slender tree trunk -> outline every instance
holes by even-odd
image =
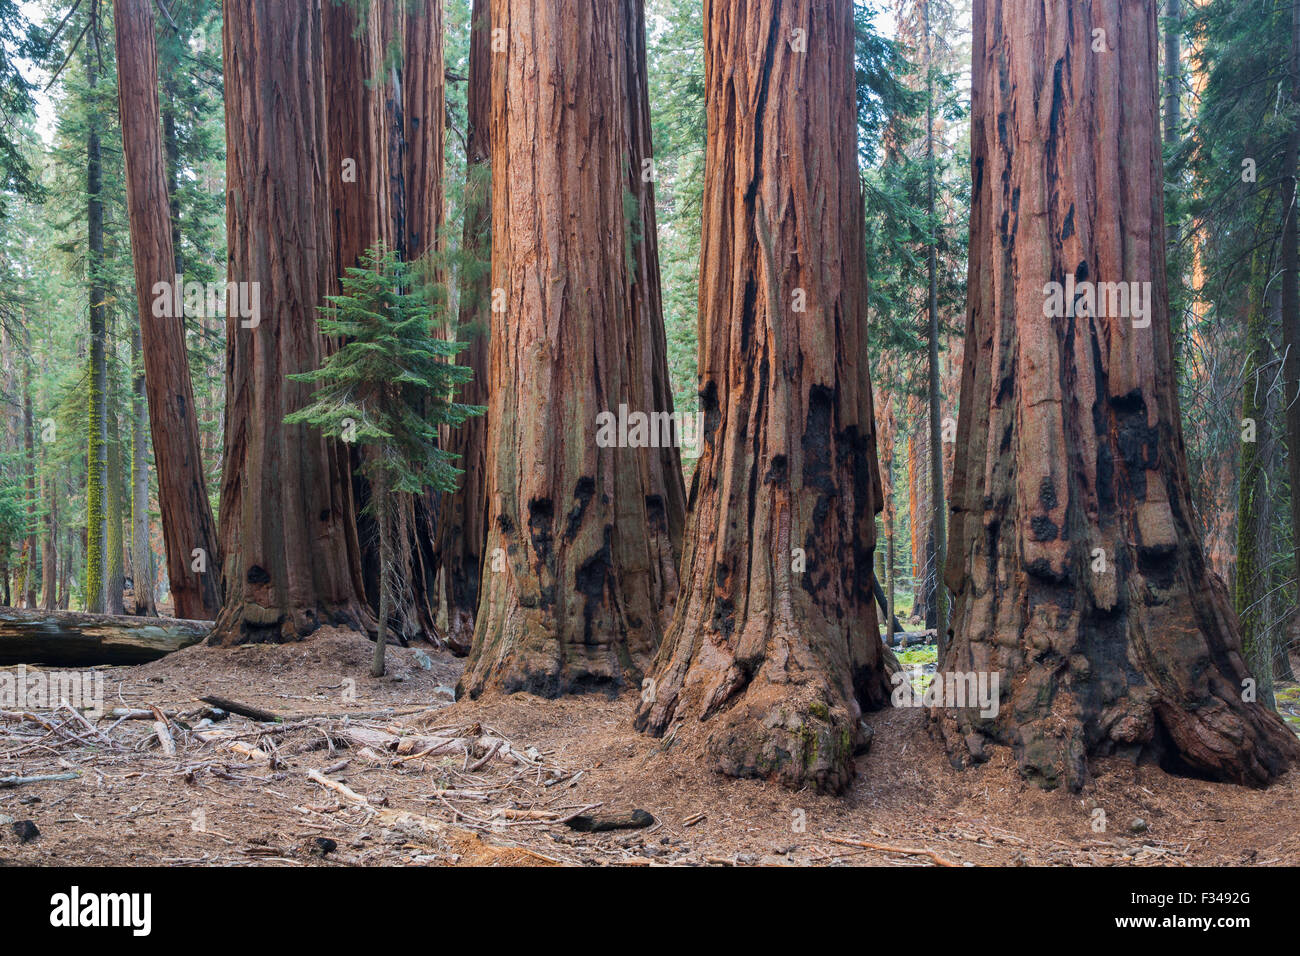
[[[392,510],[384,476],[381,471],[374,482],[376,519],[378,530],[381,567],[379,587],[378,616],[378,627],[370,675],[376,678],[384,676],[388,622],[392,610],[391,594],[394,575],[396,571],[392,527]]]
[[[490,522],[474,645],[458,692],[476,696],[486,689],[555,695],[584,690],[615,690],[639,679],[658,643],[657,569],[651,544],[643,472],[645,448],[620,447],[601,423],[635,398],[636,377],[644,374],[635,350],[638,340],[627,308],[634,271],[627,258],[633,225],[625,201],[629,157],[626,6],[604,0],[493,0],[491,25],[506,38],[506,50],[494,55],[491,140],[493,159],[492,287],[503,290],[505,311],[492,313],[488,456]]]
[[[148,418],[145,376],[142,363],[142,339],[139,327],[133,330],[132,345],[132,459],[131,490],[133,592],[135,600],[135,613],[150,616],[157,616],[154,594],[155,572],[149,538],[149,521]]]
[[[1263,610],[1268,578],[1266,563],[1259,549],[1263,499],[1268,493],[1262,452],[1268,438],[1267,396],[1269,381],[1264,372],[1270,361],[1264,288],[1266,267],[1262,253],[1255,253],[1246,305],[1246,366],[1243,378],[1242,418],[1246,428],[1254,429],[1242,440],[1237,522],[1236,607],[1241,626],[1242,652],[1248,671],[1256,680],[1258,700],[1270,709],[1275,707],[1273,683],[1273,644]]]
[[[22,366],[23,407],[22,411],[25,458],[27,508],[28,518],[28,534],[24,542],[25,561],[24,607],[31,608],[37,607],[37,586],[36,559],[38,538],[37,533],[37,507],[36,464],[32,399],[32,357],[28,348],[20,358]]]
[[[112,615],[124,614],[123,594],[125,585],[123,483],[120,427],[115,408],[109,416],[109,439],[107,448],[106,493],[105,509],[107,530],[105,541],[105,613]],[[106,393],[111,396],[117,392],[111,383]]]
[[[279,641],[301,639],[326,623],[360,626],[370,623],[350,545],[355,521],[344,448],[308,426],[284,424],[283,417],[308,402],[311,386],[286,379],[287,374],[318,369],[328,347],[317,327],[318,310],[331,283],[333,238],[326,174],[325,92],[320,0],[226,0],[224,22],[224,72],[226,100],[229,281],[259,283],[261,312],[255,328],[235,314],[227,317],[227,397],[219,537],[224,556],[225,602],[213,630],[213,642]]]
[[[100,193],[102,186],[101,143],[98,128],[98,116],[93,107],[88,116],[87,149],[88,244],[87,265],[91,338],[88,407],[88,429],[86,515],[87,536],[85,582],[85,607],[89,613],[103,613],[105,597],[104,558],[106,524],[105,515],[105,475],[107,466],[106,371],[106,293],[101,274],[103,267],[103,207]],[[87,82],[92,91],[96,87],[98,78],[95,54],[87,40],[85,55]]]
[[[1117,5],[1101,0],[1064,5],[975,0],[972,132],[972,201],[968,320],[952,503],[953,542],[946,575],[957,597],[953,642],[939,670],[945,674],[998,674],[1002,700],[996,716],[982,716],[980,705],[932,710],[954,762],[986,760],[988,743],[1010,745],[1023,774],[1044,787],[1084,785],[1090,756],[1117,754],[1241,783],[1267,784],[1300,755],[1300,744],[1273,711],[1241,699],[1246,672],[1238,624],[1221,579],[1208,571],[1194,524],[1175,383],[1166,286],[1155,1]],[[1147,309],[1093,302],[1076,286],[1082,309],[1068,309],[1059,286],[1069,274],[1078,282],[1137,283]]]
[[[59,504],[57,490],[57,477],[51,473],[47,464],[41,479],[42,497],[47,503],[42,544],[42,609],[53,610],[57,605],[58,556],[57,542],[59,531]],[[43,448],[42,455],[43,462],[46,457]]]
[[[488,331],[489,327],[492,196],[490,127],[491,115],[491,26],[488,0],[473,0],[467,93],[467,167],[464,191],[464,217],[456,337],[469,345],[456,361],[472,369],[474,377],[462,386],[457,400],[466,404],[488,405]],[[472,644],[487,530],[487,417],[478,415],[457,428],[443,429],[442,442],[447,451],[461,456],[457,464],[464,472],[458,492],[442,496],[438,527],[438,559],[443,573],[448,626],[445,640],[454,651],[467,654]]]
[[[708,123],[700,293],[700,383],[706,423],[706,443],[693,478],[678,607],[638,710],[637,725],[659,735],[677,722],[687,725],[680,739],[701,741],[712,767],[728,775],[774,777],[790,787],[842,792],[855,774],[853,754],[870,740],[860,714],[886,704],[890,688],[873,595],[875,516],[882,502],[866,350],[867,311],[863,217],[857,163],[852,4],[809,1],[705,0],[705,92]]]
[[[934,82],[932,44],[929,14],[929,0],[925,1],[923,12],[925,36],[926,84],[927,209],[931,229],[936,231],[928,243],[928,372],[927,376],[931,478],[931,531],[933,536],[934,600],[937,653],[942,657],[949,639],[948,624],[948,597],[942,574],[947,548],[946,539],[941,418],[938,297],[937,232],[934,131]]]
[[[1181,131],[1181,0],[1165,0],[1164,65],[1164,107],[1163,111],[1164,143],[1166,147],[1179,142]],[[1166,259],[1171,264],[1177,263],[1178,223],[1171,217],[1166,225]],[[1170,288],[1174,288],[1171,275]]]
[[[169,196],[166,160],[160,134],[160,114],[152,0],[114,0],[124,154],[143,361],[169,582],[176,616],[187,619],[213,619],[221,606],[221,550],[205,484],[196,409],[188,361],[183,315],[174,305],[178,296],[170,296],[174,276],[181,272],[172,235],[179,219]]]

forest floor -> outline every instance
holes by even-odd
[[[834,798],[715,775],[681,744],[638,735],[631,726],[635,695],[546,700],[520,695],[480,702],[451,702],[461,662],[444,652],[392,648],[386,678],[366,677],[372,644],[356,633],[326,629],[300,644],[222,649],[194,646],[147,665],[105,669],[105,707],[160,708],[175,752],[167,754],[151,720],[101,716],[91,728],[68,711],[0,714],[0,776],[78,773],[75,779],[0,788],[0,865],[539,865],[562,864],[863,865],[1159,865],[1300,864],[1300,771],[1293,771],[1266,792],[1170,776],[1154,768],[1103,759],[1083,794],[1041,791],[1022,782],[1006,749],[981,767],[957,772],[949,765],[919,709],[895,709],[868,716],[876,736],[848,796]],[[647,810],[655,820],[648,828],[591,833],[573,831],[564,819],[582,811],[598,815]],[[286,716],[283,724],[259,724],[235,715],[215,723],[199,698],[214,693]],[[313,770],[342,789],[314,781]]]

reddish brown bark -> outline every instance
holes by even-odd
[[[979,717],[977,707],[932,712],[955,763],[986,759],[989,742],[1010,745],[1023,774],[1044,786],[1082,787],[1091,756],[1118,754],[1242,783],[1264,784],[1283,771],[1300,747],[1275,713],[1242,699],[1245,677],[1236,617],[1220,580],[1208,571],[1194,527],[1176,392],[1166,292],[1155,2],[1044,4],[1007,0],[976,0],[974,8],[973,200],[967,336],[952,501],[953,549],[945,572],[956,597],[954,640],[941,672],[997,672],[1003,693],[996,717]],[[1149,321],[1095,308],[1085,315],[1045,317],[1047,282],[1064,282],[1068,272],[1081,281],[1151,283]]]
[[[284,415],[305,405],[311,386],[287,380],[286,375],[318,368],[327,347],[317,327],[317,314],[333,278],[333,235],[328,188],[321,0],[226,0],[224,23],[229,259],[230,282],[260,282],[260,324],[248,329],[237,314],[227,318],[227,398],[224,465],[220,512],[226,598],[211,640],[229,642],[299,639],[325,623],[363,624],[365,616],[359,570],[350,553],[355,520],[343,447],[305,426],[283,424]]]
[[[390,100],[398,109],[389,118],[397,123],[390,138],[390,163],[400,163],[400,180],[395,184],[400,192],[398,231],[403,255],[413,261],[431,255],[429,277],[437,282],[435,294],[445,296],[445,278],[437,255],[441,252],[444,211],[445,70],[441,0],[424,0],[414,6],[399,6],[401,15],[398,22],[403,50],[400,75],[400,97],[394,97],[390,88]],[[439,602],[438,585],[439,557],[436,545],[440,521],[440,493],[429,490],[415,497],[403,496],[401,520],[407,546],[398,549],[409,566],[412,594],[421,627],[426,634],[434,634]]]
[[[488,0],[473,0],[467,95],[467,169],[464,195],[463,258],[459,278],[459,304],[456,336],[469,345],[456,361],[472,369],[474,377],[460,389],[459,401],[475,405],[487,405],[488,338],[491,276],[487,264],[491,254],[491,92],[490,13]],[[458,491],[442,497],[438,528],[438,555],[444,578],[447,642],[459,654],[471,650],[479,594],[487,525],[487,416],[477,416],[455,429],[444,429],[443,446],[460,457],[457,465],[464,471]]]
[[[407,8],[404,19],[402,72],[403,94],[402,98],[404,138],[405,225],[404,252],[413,261],[440,247],[444,210],[445,65],[444,61],[442,0],[423,0],[416,7]]]
[[[335,273],[339,276],[356,264],[362,252],[380,243],[411,259],[434,249],[442,220],[442,163],[443,67],[441,5],[431,0],[409,10],[401,0],[380,0],[368,7],[362,20],[350,5],[324,5],[330,186],[336,238]],[[436,499],[431,493],[414,500],[403,494],[396,505],[398,530],[407,545],[396,549],[401,586],[392,596],[392,612],[400,634],[409,637],[434,634],[437,606],[434,546]],[[359,516],[357,529],[365,591],[372,608],[380,604],[378,528],[368,509]],[[351,451],[354,496],[359,508],[366,508],[372,497],[369,485],[359,473],[363,452]],[[395,43],[402,47],[400,62],[385,62]]]
[[[181,314],[158,316],[151,307],[160,294],[155,284],[174,282],[174,264],[165,163],[161,140],[153,9],[151,0],[114,0],[114,21],[118,53],[119,97],[137,299],[140,316],[145,379],[169,580],[176,616],[187,619],[213,619],[221,606],[221,552],[204,480],[198,428]],[[206,554],[206,572],[193,571],[195,549]]]
[[[889,689],[872,590],[875,515],[882,502],[866,351],[867,310],[862,208],[856,158],[852,4],[802,0],[706,0],[705,73],[708,126],[701,261],[699,370],[707,440],[694,476],[677,611],[645,690],[636,723],[659,735],[678,724],[687,743],[698,734],[711,764],[727,775],[776,777],[788,786],[841,792],[854,776],[853,753],[870,739],[860,715],[887,702]]]
[[[635,393],[631,408],[659,413],[673,413],[672,389],[668,374],[658,251],[653,158],[648,89],[644,0],[622,0],[628,101],[624,112],[628,147],[628,192],[636,200],[636,215],[629,250],[632,262],[628,306],[633,328],[633,368],[641,371],[630,379]],[[658,448],[648,448],[641,457],[642,481],[646,491],[646,510],[650,525],[650,543],[656,568],[654,600],[664,627],[671,621],[679,587],[677,573],[685,521],[685,492],[678,435],[675,441]]]
[[[488,459],[490,520],[474,646],[460,689],[474,696],[487,688],[548,694],[620,687],[638,678],[658,643],[655,564],[648,536],[642,448],[601,447],[597,440],[597,415],[636,400],[636,339],[628,313],[630,228],[624,201],[629,153],[625,7],[602,0],[493,0],[492,25],[506,37],[506,51],[494,54],[491,141],[493,160],[492,286],[503,291],[505,312],[492,312]],[[497,547],[505,570],[493,570]]]
[[[328,179],[334,241],[334,274],[340,276],[359,261],[361,254],[380,240],[395,249],[390,193],[385,102],[386,82],[381,81],[384,52],[378,3],[368,8],[369,16],[360,22],[352,5],[325,0],[322,11],[328,133],[325,140],[329,154]]]

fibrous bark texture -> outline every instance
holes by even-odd
[[[213,619],[220,608],[220,556],[216,528],[203,477],[198,425],[181,314],[156,315],[150,305],[159,297],[154,284],[175,282],[169,201],[160,126],[156,49],[152,0],[114,0],[114,20],[118,50],[119,94],[132,247],[144,364],[144,377],[159,486],[159,499],[169,582],[177,617],[189,619]],[[135,540],[147,527],[147,518],[133,524],[133,541],[137,564],[148,554],[144,542]],[[136,595],[147,582],[146,567],[135,567]],[[198,548],[207,556],[203,572],[195,571],[193,553]],[[133,455],[134,468],[141,468],[143,460]],[[142,507],[138,495],[133,498],[136,508]]]
[[[474,377],[461,388],[458,400],[466,404],[486,406],[488,399],[488,340],[491,273],[487,265],[491,252],[491,149],[490,142],[491,92],[490,13],[488,0],[473,0],[467,95],[467,167],[464,197],[464,218],[456,336],[469,344],[456,361],[472,369]],[[443,446],[458,457],[457,466],[464,471],[458,491],[442,496],[438,527],[438,558],[443,574],[447,620],[446,642],[458,653],[468,652],[472,645],[487,527],[486,416],[475,416],[456,428],[444,428]]]
[[[648,88],[644,0],[621,0],[624,9],[625,53],[628,99],[624,111],[628,149],[628,192],[636,204],[629,245],[631,270],[628,307],[633,331],[633,368],[639,370],[632,378],[634,409],[667,413],[673,412],[672,389],[668,374],[658,251],[652,140]],[[677,573],[685,521],[685,492],[678,439],[647,449],[641,459],[652,554],[656,567],[654,600],[664,627],[671,621],[679,587]]]
[[[701,260],[699,370],[707,438],[692,484],[678,608],[643,696],[637,724],[659,735],[676,722],[704,722],[705,749],[714,767],[730,775],[776,777],[789,786],[841,791],[853,780],[853,752],[868,740],[861,713],[885,704],[890,692],[873,599],[874,522],[881,495],[866,352],[866,289],[862,208],[856,156],[852,5],[848,2],[708,0],[705,13],[705,76],[708,125]]]
[[[227,318],[227,403],[219,536],[224,556],[225,603],[213,631],[213,641],[297,640],[330,621],[358,627],[364,617],[359,565],[355,560],[355,520],[343,448],[307,426],[283,424],[283,417],[307,403],[311,386],[286,379],[287,374],[318,369],[327,346],[318,330],[317,315],[333,276],[332,233],[326,176],[325,95],[320,0],[226,0],[224,24],[229,258],[229,281],[259,283],[260,316],[255,327],[236,312]]]
[[[444,207],[445,66],[444,61],[442,0],[422,0],[413,7],[407,6],[404,19],[402,68],[403,148],[405,164],[404,182],[406,191],[404,253],[414,261],[440,246]]]
[[[432,0],[410,5],[403,0],[379,0],[362,9],[346,4],[323,6],[330,190],[335,234],[335,272],[339,277],[356,264],[364,251],[382,243],[406,259],[417,259],[436,248],[442,217],[444,81],[441,2]],[[401,496],[394,506],[398,532],[406,543],[397,549],[399,586],[390,595],[393,620],[401,636],[433,635],[437,608],[434,546],[436,494]],[[379,529],[371,512],[372,492],[360,470],[368,451],[354,448],[350,453],[354,500],[366,511],[358,516],[358,536],[366,595],[372,607],[380,605]]]
[[[597,415],[637,401],[641,370],[627,304],[633,272],[627,260],[632,226],[625,202],[628,158],[626,6],[604,0],[494,0],[491,9],[493,30],[504,31],[506,50],[494,55],[491,138],[493,159],[492,286],[503,291],[504,311],[491,313],[488,471],[489,528],[474,645],[460,689],[474,696],[487,688],[555,695],[573,691],[610,690],[639,679],[658,643],[657,566],[650,546],[642,460],[649,448],[602,445],[598,440]]]
[[[1082,787],[1091,755],[1121,754],[1232,781],[1262,785],[1283,771],[1300,747],[1275,714],[1242,699],[1245,676],[1235,615],[1222,582],[1208,571],[1194,528],[1175,385],[1166,291],[1156,57],[1156,2],[1042,4],[1025,0],[976,0],[974,7],[973,199],[967,334],[952,500],[953,545],[945,574],[956,596],[954,642],[939,671],[998,674],[1002,700],[996,716],[980,717],[978,707],[932,711],[955,763],[986,759],[990,741],[1011,746],[1023,774],[1044,786]],[[1088,293],[1121,282],[1147,285],[1146,310],[1105,293],[1088,307]],[[1074,279],[1078,305],[1058,316],[1044,303],[1067,283]]]

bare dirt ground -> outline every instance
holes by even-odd
[[[0,865],[664,865],[1159,865],[1300,864],[1300,771],[1293,771],[1266,792],[1169,776],[1155,768],[1102,760],[1083,794],[1045,793],[1022,783],[1006,750],[982,767],[956,772],[926,731],[923,711],[898,709],[868,716],[876,736],[851,793],[842,799],[789,792],[767,782],[721,778],[692,756],[687,742],[654,740],[631,730],[635,697],[546,700],[520,695],[488,701],[452,703],[452,688],[462,665],[447,653],[391,648],[388,677],[366,677],[372,644],[356,633],[326,629],[302,644],[219,649],[195,646],[145,666],[105,669],[105,708],[160,708],[175,754],[167,754],[152,721],[103,715],[89,727],[68,711],[0,712],[0,777],[77,773],[76,779],[0,788]],[[574,831],[564,820],[579,813],[612,814],[647,810],[656,821],[648,828],[591,833]],[[214,723],[200,696],[223,695],[285,716],[282,724],[255,723],[237,715]]]

